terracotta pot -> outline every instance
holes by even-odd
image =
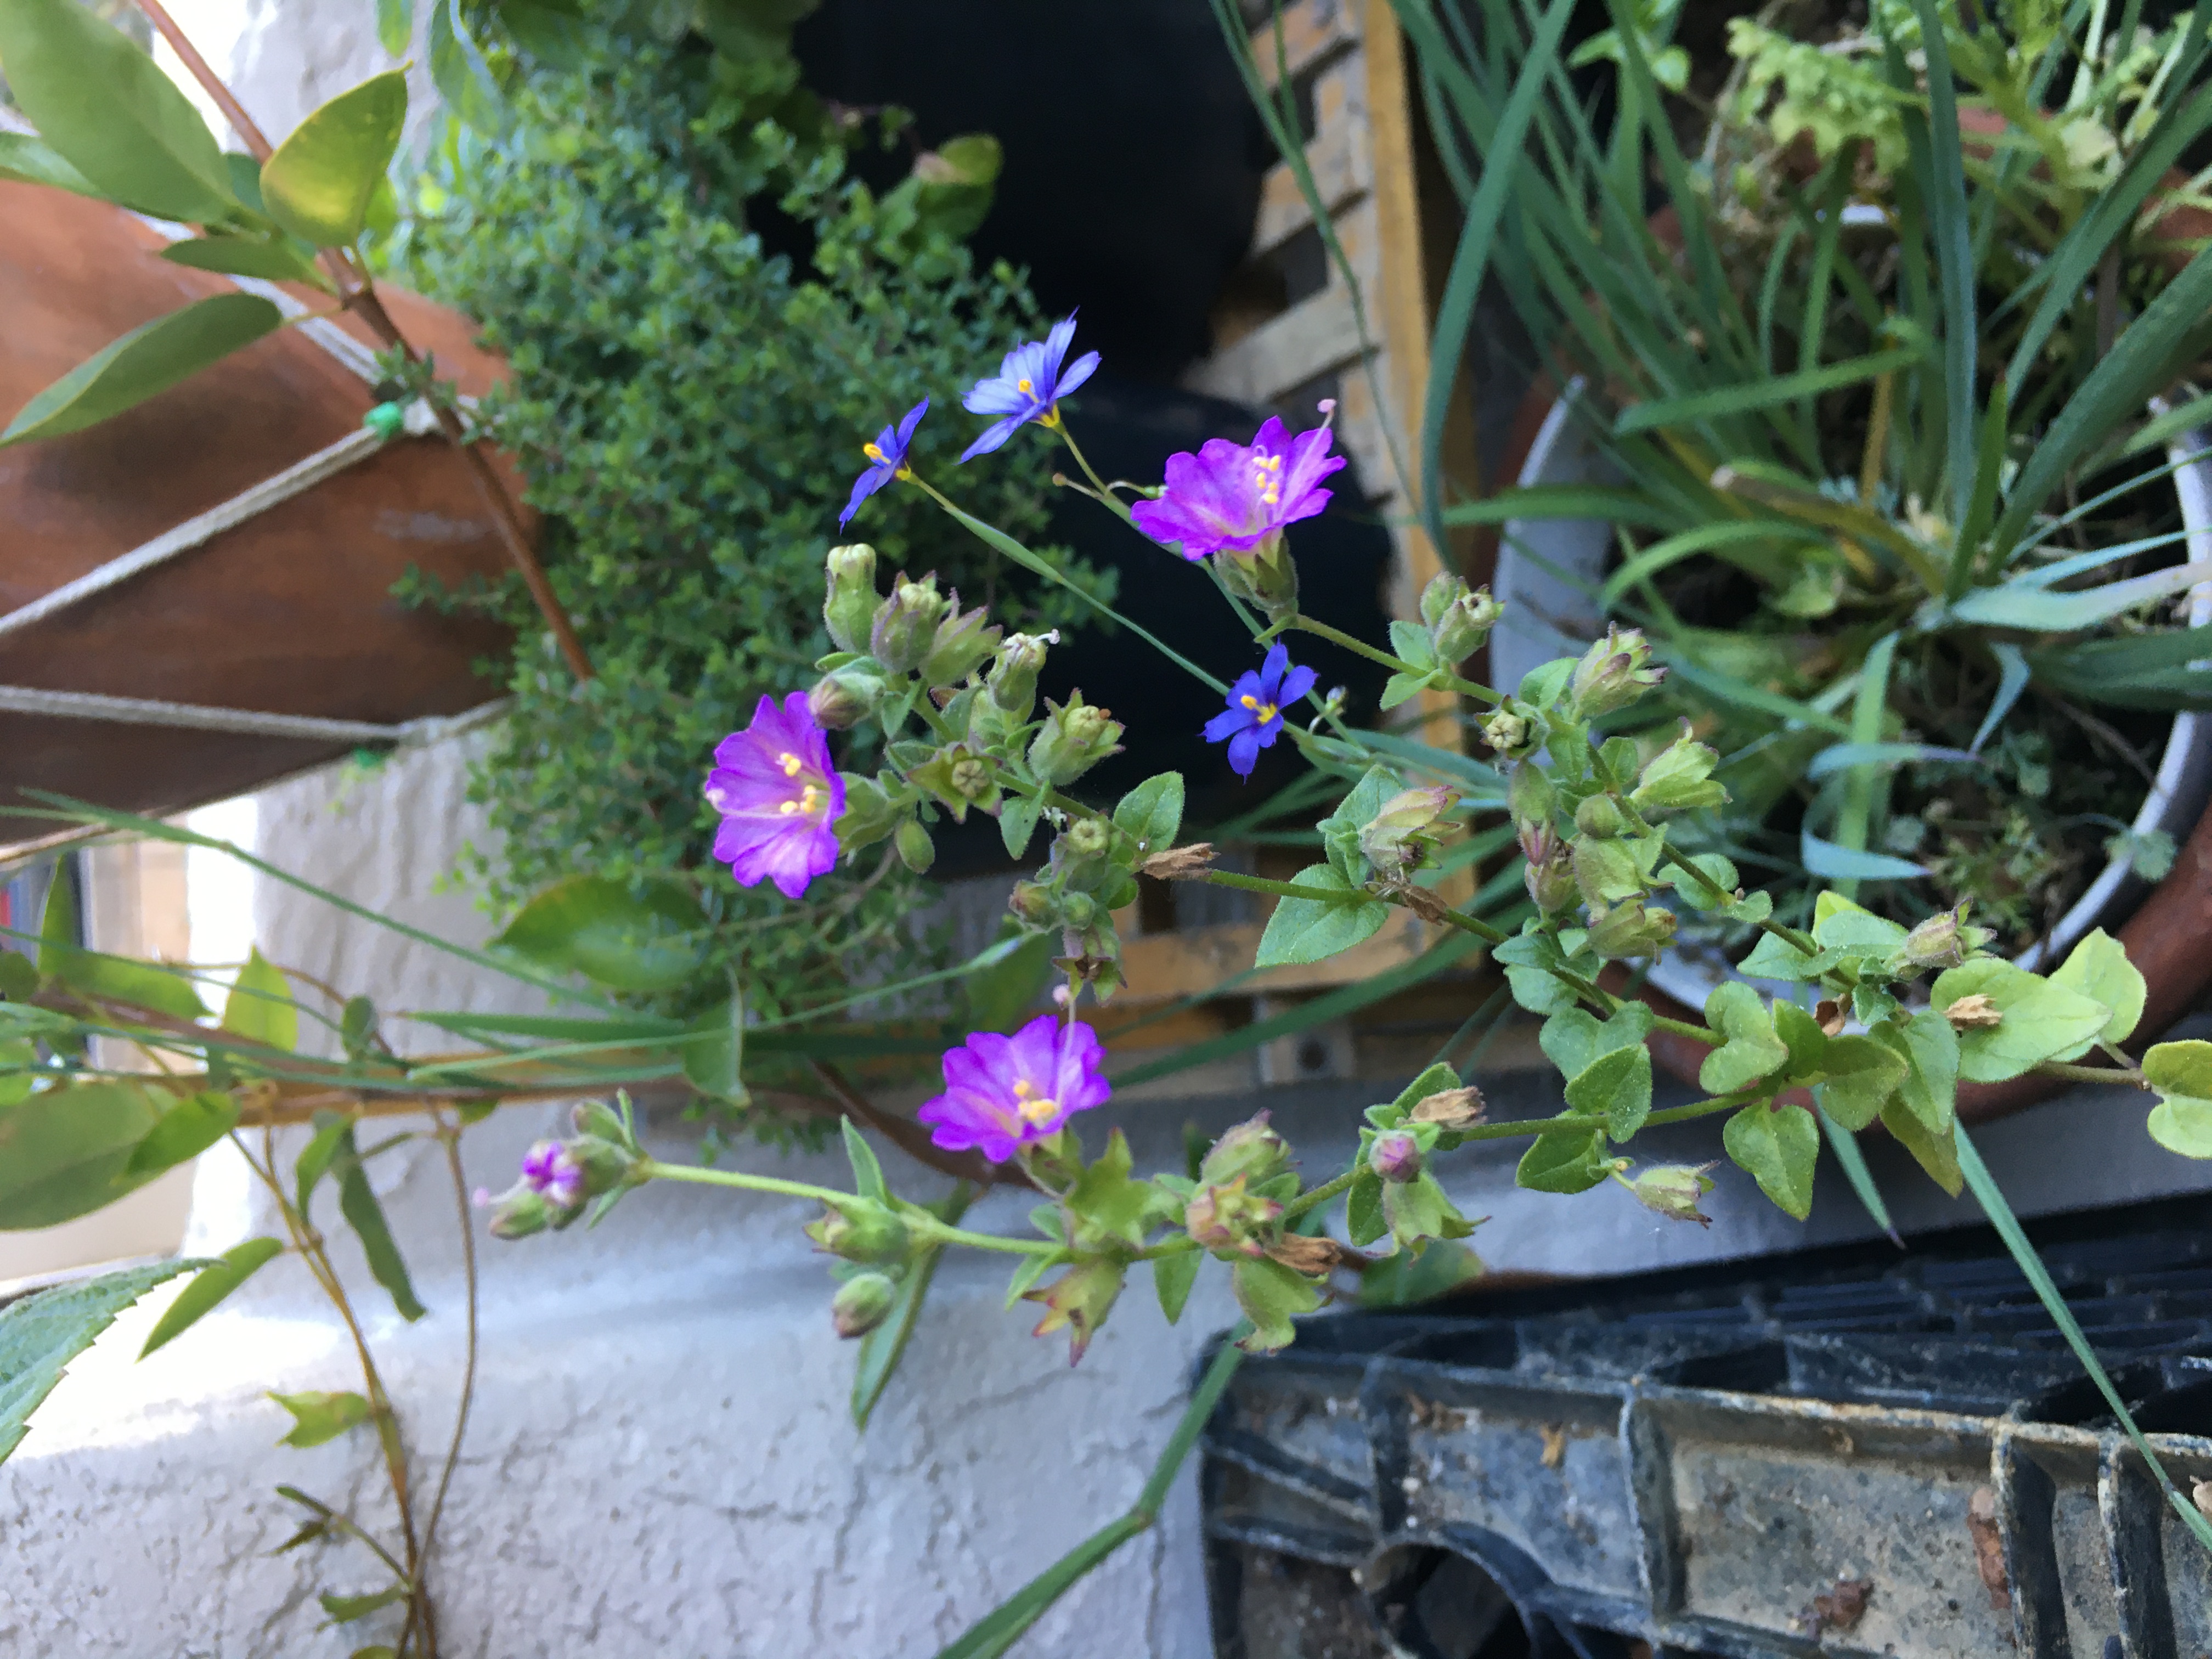
[[[402,606],[389,591],[411,565],[450,584],[473,575],[497,580],[508,567],[489,509],[465,462],[440,439],[404,439],[192,550],[0,640],[0,684],[383,724],[462,712],[495,695],[471,664],[508,643],[496,627]],[[0,615],[29,603],[355,431],[374,399],[370,387],[296,328],[285,328],[115,419],[76,434],[0,450],[0,521],[8,525],[9,556],[0,568]],[[122,210],[46,188],[0,182],[0,313],[9,319],[0,367],[0,410],[10,416],[37,392],[125,331],[231,283],[157,258],[161,236]],[[353,744],[0,713],[0,805],[17,805],[34,786],[133,811],[162,814],[244,791],[345,753]],[[400,328],[471,396],[489,391],[502,367],[472,344],[469,320],[411,295],[382,290]],[[40,833],[30,820],[0,820],[0,842],[20,842]],[[348,331],[373,344],[366,327],[347,318]]]

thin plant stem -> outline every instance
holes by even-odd
[[[1431,675],[1441,687],[1494,706],[1502,704],[1505,698],[1496,690],[1437,668],[1425,670],[1373,647],[1328,624],[1301,614],[1281,624],[1326,638],[1397,672],[1417,676]]]
[[[479,1278],[471,1206],[459,1153],[459,1128],[439,1116],[437,1132],[454,1190],[464,1261],[465,1310],[465,1364],[453,1431],[422,1530],[422,1554],[425,1576],[431,1569],[433,1550],[446,1499],[458,1463],[473,1401],[479,1352]]]
[[[1100,500],[1126,522],[1133,521],[1130,508],[1115,495],[1092,465],[1055,410],[1041,422],[1059,434],[1094,488]]]
[[[842,1211],[857,1201],[854,1194],[810,1184],[697,1166],[669,1164],[648,1158],[636,1167],[642,1178],[672,1180],[809,1199]],[[923,1243],[956,1244],[1006,1254],[1046,1255],[1061,1251],[1065,1245],[1044,1240],[1030,1241],[971,1232],[908,1212],[902,1214],[909,1233]]]

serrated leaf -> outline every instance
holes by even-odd
[[[1310,866],[1292,878],[1292,884],[1342,896],[1328,900],[1279,898],[1264,932],[1255,958],[1255,968],[1310,964],[1349,950],[1376,933],[1389,920],[1390,906],[1354,887],[1334,865],[1324,864]]]
[[[1870,1124],[1906,1077],[1908,1067],[1905,1057],[1871,1035],[1840,1035],[1828,1041],[1821,1060],[1822,1079],[1812,1091],[1820,1107],[1845,1129],[1856,1133]]]
[[[2128,958],[2124,946],[2099,927],[2083,938],[2050,978],[2051,982],[2105,1006],[2112,1015],[2096,1040],[2116,1044],[2125,1041],[2140,1021],[2147,1001],[2147,986],[2142,975]],[[2087,1051],[2087,1044],[2057,1058],[2068,1060]]]
[[[118,1315],[153,1288],[180,1274],[198,1271],[209,1264],[198,1259],[181,1259],[125,1269],[26,1296],[0,1309],[0,1462],[3,1462],[22,1440],[29,1418],[62,1378],[68,1365],[88,1349]]]
[[[277,1443],[303,1449],[324,1444],[369,1419],[373,1407],[363,1395],[351,1391],[307,1391],[289,1395],[270,1391],[268,1396],[291,1414],[295,1425]]]
[[[1171,1326],[1178,1322],[1186,1304],[1204,1259],[1203,1252],[1193,1249],[1156,1257],[1151,1261],[1156,1291],[1163,1314]]]
[[[205,1267],[166,1310],[139,1352],[142,1360],[178,1336],[218,1305],[261,1267],[283,1252],[284,1245],[276,1238],[262,1237],[242,1242]]]
[[[1711,1095],[1733,1093],[1782,1068],[1790,1059],[1790,1048],[1778,1034],[1775,1015],[1770,1013],[1765,1000],[1749,985],[1731,980],[1717,986],[1709,995],[1705,1010],[1706,1024],[1727,1040],[1706,1054],[1699,1067],[1698,1083]]]
[[[125,1176],[133,1186],[193,1158],[222,1139],[235,1127],[240,1114],[240,1103],[230,1095],[222,1091],[205,1091],[179,1099],[161,1114],[150,1131],[131,1152],[124,1170]]]
[[[40,392],[0,432],[0,447],[74,433],[113,417],[275,331],[283,323],[283,314],[272,302],[255,295],[233,292],[210,296],[131,330]]]
[[[1753,1176],[1767,1197],[1787,1213],[1801,1221],[1808,1218],[1821,1135],[1812,1113],[1793,1104],[1771,1108],[1760,1102],[1732,1115],[1723,1129],[1723,1146],[1731,1159]]]
[[[1986,996],[2002,1015],[1996,1026],[1966,1029],[1959,1033],[1960,1074],[1963,1079],[1979,1082],[2002,1081],[2094,1039],[2112,1019],[2112,1010],[2081,993],[1996,959],[1977,959],[1939,975],[1931,990],[1930,1005],[1940,1012],[1968,995]]]
[[[105,1207],[153,1176],[131,1174],[131,1157],[175,1097],[167,1092],[133,1082],[113,1080],[49,1087],[0,1112],[0,1231],[31,1230],[58,1224]]]
[[[1589,1189],[1607,1179],[1612,1165],[1604,1154],[1602,1137],[1595,1127],[1576,1127],[1540,1133],[1519,1161],[1516,1173],[1516,1185],[1529,1190],[1574,1194]]]
[[[1139,859],[1173,847],[1181,826],[1184,804],[1184,783],[1180,773],[1164,773],[1148,779],[1124,796],[1113,811],[1114,825],[1137,842]]]
[[[291,1053],[298,1047],[298,1012],[289,981],[282,971],[266,961],[256,948],[251,951],[248,962],[240,972],[226,1001],[222,1018],[223,1029],[240,1036]]]

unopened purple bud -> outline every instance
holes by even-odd
[[[1377,1135],[1370,1146],[1368,1161],[1370,1168],[1384,1181],[1395,1183],[1410,1182],[1419,1176],[1424,1164],[1419,1142],[1413,1134],[1401,1131],[1387,1131]]]
[[[581,1204],[586,1195],[586,1172],[583,1166],[562,1142],[543,1139],[533,1146],[523,1158],[520,1173],[523,1186],[559,1210],[571,1210]]]

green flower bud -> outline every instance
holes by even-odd
[[[1570,686],[1572,712],[1577,720],[1592,720],[1634,702],[1662,682],[1668,672],[1663,665],[1648,665],[1650,641],[1638,629],[1624,629],[1609,623],[1607,637],[1592,644],[1575,667]]]
[[[1581,834],[1605,840],[1613,839],[1620,835],[1627,826],[1627,821],[1616,801],[1608,794],[1596,794],[1585,799],[1577,808],[1575,816],[1576,828]]]
[[[841,851],[848,854],[874,844],[894,832],[902,814],[901,801],[878,781],[851,774],[840,774],[846,787],[846,808],[835,824]],[[905,793],[902,782],[894,778],[902,797]]]
[[[880,1273],[864,1272],[847,1279],[838,1289],[832,1301],[832,1324],[839,1338],[850,1340],[865,1335],[882,1324],[892,1308],[897,1289],[892,1280]]]
[[[1405,789],[1384,803],[1375,818],[1358,830],[1359,849],[1378,872],[1387,876],[1401,875],[1423,866],[1439,840],[1449,813],[1460,799],[1456,793],[1443,785]]]
[[[852,544],[830,549],[826,560],[826,592],[823,617],[830,638],[840,651],[866,653],[869,648],[870,623],[878,603],[875,585],[875,550],[866,544]]]
[[[1571,869],[1585,902],[1595,911],[1626,899],[1641,898],[1646,890],[1642,872],[1628,843],[1620,841],[1577,836],[1570,848]]]
[[[568,1155],[583,1171],[583,1192],[593,1198],[629,1184],[639,1159],[636,1154],[626,1146],[593,1136],[585,1136],[566,1142]]]
[[[1698,1200],[1716,1185],[1705,1172],[1711,1164],[1698,1166],[1675,1165],[1654,1166],[1641,1171],[1629,1186],[1635,1197],[1649,1209],[1673,1219],[1695,1222],[1702,1227],[1710,1227],[1712,1219],[1698,1210]]]
[[[994,655],[999,647],[1001,629],[988,624],[988,614],[981,607],[963,615],[958,613],[957,592],[952,598],[951,611],[937,629],[929,653],[920,668],[924,683],[933,687],[953,685],[962,682]]]
[[[1610,960],[1649,957],[1658,954],[1672,942],[1677,919],[1664,908],[1647,908],[1640,898],[1617,904],[1591,920],[1588,935],[1589,945],[1599,957]]]
[[[1967,902],[1962,900],[1954,909],[1931,916],[1914,927],[1887,964],[1893,973],[1907,977],[1931,969],[1946,969],[1960,966],[1968,957],[1982,950],[1994,935],[1990,930],[1966,925]]]
[[[1111,847],[1111,832],[1109,827],[1102,820],[1087,817],[1076,819],[1062,837],[1070,857],[1075,859],[1093,859],[1103,857]]]
[[[939,625],[947,609],[946,602],[938,591],[933,574],[912,581],[902,574],[894,585],[891,594],[875,608],[866,649],[895,675],[920,667],[932,651]]]
[[[1420,597],[1420,614],[1431,630],[1431,643],[1439,661],[1454,665],[1474,654],[1502,614],[1502,608],[1486,589],[1471,589],[1456,575],[1441,574],[1430,581]]]
[[[895,836],[895,847],[901,861],[915,874],[925,874],[933,863],[935,854],[933,842],[926,828],[916,819],[908,817],[899,823]]]
[[[1060,918],[1065,927],[1078,931],[1088,929],[1099,914],[1097,902],[1090,894],[1080,891],[1067,891],[1061,896],[1059,907]]]
[[[855,1200],[848,1209],[827,1206],[821,1218],[802,1230],[822,1250],[861,1264],[880,1265],[904,1261],[909,1249],[909,1233],[901,1217],[882,1204]]]
[[[1048,925],[1056,916],[1058,908],[1051,888],[1045,884],[1032,881],[1016,883],[1009,899],[1009,910],[1023,921],[1036,927]]]
[[[1187,1206],[1184,1218],[1187,1233],[1200,1248],[1217,1254],[1235,1253],[1254,1257],[1265,1255],[1266,1235],[1283,1212],[1281,1205],[1249,1191],[1246,1177],[1241,1174],[1226,1183],[1203,1188]]]
[[[1269,1126],[1270,1112],[1263,1109],[1250,1119],[1231,1127],[1214,1142],[1201,1163],[1198,1178],[1202,1185],[1218,1186],[1242,1177],[1255,1184],[1264,1182],[1289,1166],[1291,1151],[1286,1140]]]
[[[1272,623],[1297,613],[1298,578],[1295,563],[1279,535],[1260,547],[1245,552],[1224,551],[1214,555],[1215,567],[1231,594],[1261,610]]]
[[[595,1138],[619,1146],[635,1150],[635,1139],[618,1113],[600,1101],[582,1101],[571,1109],[571,1123],[576,1135]]]
[[[1126,1269],[1125,1263],[1105,1256],[1078,1262],[1051,1285],[1027,1291],[1024,1298],[1040,1304],[1047,1310],[1032,1334],[1040,1337],[1066,1328],[1071,1339],[1071,1364],[1078,1362],[1109,1313],[1121,1289]]]
[[[1037,677],[1046,658],[1047,641],[1057,640],[1057,633],[1041,637],[1018,633],[1006,636],[1000,646],[996,660],[986,681],[991,702],[1013,717],[1016,724],[1027,720],[1034,708]]]
[[[970,806],[995,813],[1002,800],[994,766],[989,759],[965,741],[942,748],[908,775],[909,781],[925,789],[951,811],[956,820],[963,823]]]
[[[1720,758],[1716,750],[1692,739],[1687,720],[1682,723],[1682,735],[1644,765],[1629,801],[1640,811],[1650,813],[1690,810],[1709,810],[1726,804],[1727,790],[1711,776]]]
[[[524,1188],[501,1196],[494,1206],[488,1228],[493,1237],[505,1241],[520,1239],[548,1230],[574,1212],[557,1210],[542,1194]]]
[[[1510,815],[1516,826],[1551,825],[1559,799],[1556,789],[1547,770],[1530,762],[1522,762],[1512,766],[1508,781],[1508,805]]]
[[[1482,740],[1503,759],[1520,762],[1534,753],[1541,743],[1543,732],[1537,721],[1510,704],[1492,713],[1482,722],[1480,731]]]
[[[1057,787],[1071,784],[1103,759],[1120,751],[1119,739],[1125,727],[1112,720],[1107,709],[1083,702],[1079,690],[1073,693],[1065,706],[1047,702],[1048,717],[1029,750],[1028,762],[1032,773],[1042,781]]]
[[[1518,837],[1526,861],[1523,876],[1525,890],[1541,912],[1548,915],[1561,914],[1574,906],[1580,896],[1568,850],[1548,823],[1524,825]]]
[[[817,725],[830,730],[848,729],[872,713],[884,693],[884,683],[880,677],[853,664],[823,677],[808,694],[808,709]]]

